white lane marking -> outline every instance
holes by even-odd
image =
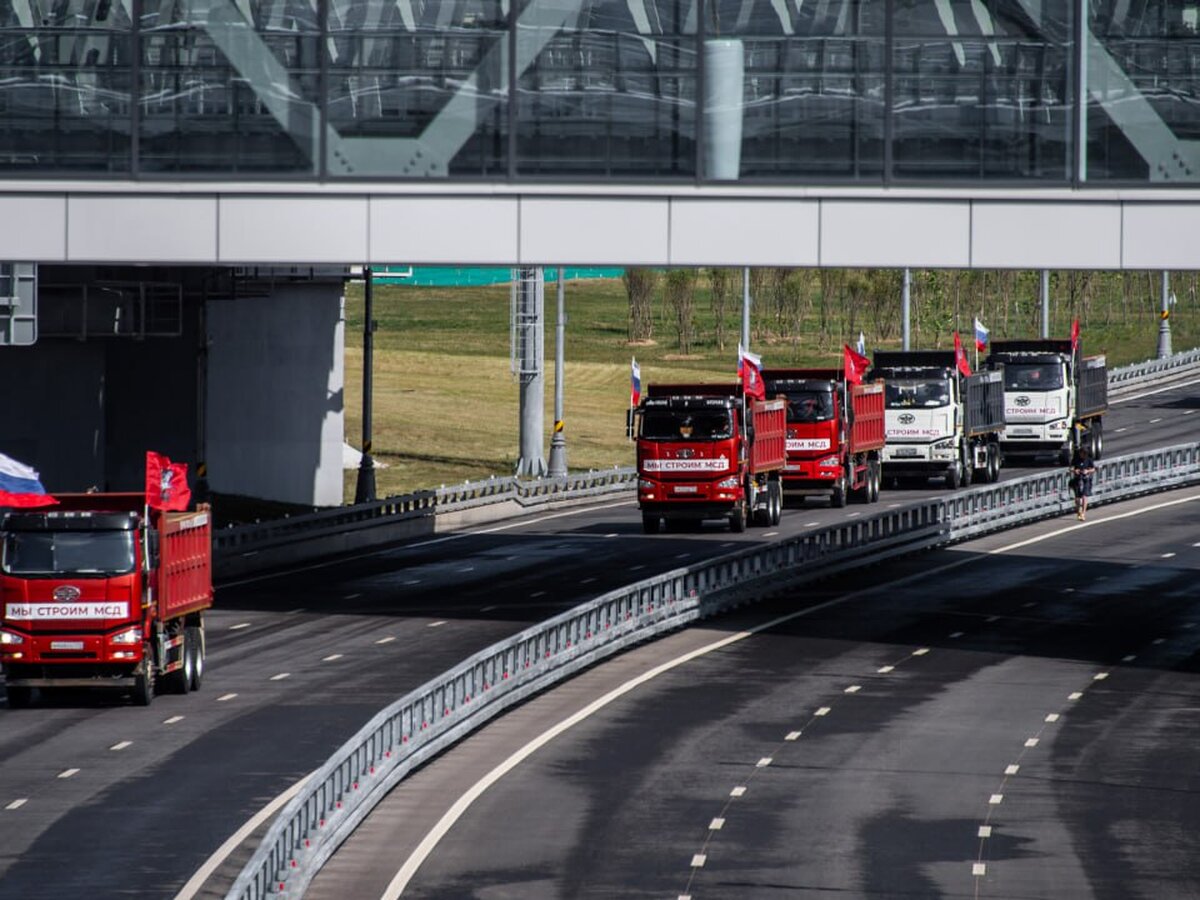
[[[1037,601],[1031,601],[1023,604],[1023,608],[1031,608],[1037,605]]]
[[[725,548],[736,546],[738,542],[724,542],[720,544],[720,547]]]
[[[604,535],[605,538],[616,538],[620,535],[617,533],[609,533]]]
[[[1027,739],[1024,743],[1024,747],[1031,748],[1038,746],[1039,740],[1037,737]]]
[[[354,594],[345,595],[344,600],[352,600],[362,596],[362,593],[352,593]]]
[[[724,818],[717,817],[712,819],[709,826],[709,830],[721,830],[726,822]]]
[[[912,656],[921,656],[926,655],[930,652],[929,648],[920,648],[912,652]]]
[[[1101,681],[1107,679],[1109,673],[1105,672],[1097,674],[1093,676],[1093,681]]]
[[[489,605],[479,609],[479,613],[486,613],[494,610],[498,608],[498,605]]]
[[[951,639],[955,639],[960,638],[964,636],[964,632],[958,631],[950,634],[949,637]]]
[[[545,590],[540,590],[529,594],[530,598],[535,598],[543,596],[547,593]]]
[[[1192,547],[1200,547],[1200,542],[1197,542],[1192,544]]]
[[[643,564],[633,566],[629,567],[629,571],[638,571],[647,567]]]
[[[815,711],[814,715],[819,717],[823,716],[827,716],[831,711],[831,707],[821,707]]]
[[[995,555],[1022,548],[1026,546],[1077,530],[1148,513],[1182,504],[1200,500],[1200,493],[1131,511],[1107,516],[1103,518],[1095,518],[1090,521],[1064,527],[1051,532],[1036,536],[1008,545],[988,551],[986,555]],[[969,557],[958,564],[965,564],[972,561],[976,557]]]
[[[858,692],[862,689],[860,685],[852,685],[847,687],[844,691],[844,693],[849,694],[853,694]]]
[[[59,773],[56,777],[59,779],[64,779],[71,778],[81,770],[78,768],[69,768]]]
[[[986,876],[986,864],[982,863],[972,863],[972,876]]]
[[[1156,417],[1158,418],[1153,418],[1149,420],[1149,424],[1156,424],[1162,421],[1163,421],[1162,417]]]
[[[785,741],[796,741],[803,733],[798,730],[789,732],[785,737]]]
[[[421,583],[421,579],[411,579],[405,580],[402,584],[405,586],[413,586],[417,585]]]
[[[1115,433],[1123,433],[1127,431],[1129,427],[1122,427],[1115,430]]]
[[[848,518],[853,518],[858,517],[862,515],[862,513],[858,512],[852,512],[854,513],[850,513],[845,517]]]
[[[1081,699],[1083,695],[1082,692],[1072,692],[1068,697],[1069,700],[1074,701]]]
[[[580,508],[517,521],[485,529],[457,533],[384,550],[375,550],[299,568],[290,568],[285,574],[290,575],[296,573],[324,568],[374,556],[378,556],[467,538],[475,536],[484,535],[540,523],[564,517],[573,516],[636,504],[637,500],[626,500],[607,504]],[[281,577],[281,572],[272,574],[252,576],[238,580],[218,583],[220,587],[228,587]]]
[[[746,792],[747,788],[744,786],[736,786],[731,790],[730,795],[732,797],[739,797],[743,796]]]
[[[113,745],[109,748],[112,751],[119,751],[125,749],[132,745],[132,741],[124,740],[126,741],[121,741]]]
[[[183,720],[186,716],[180,715],[169,717],[169,718],[163,721],[163,725],[171,725]]]
[[[13,801],[6,805],[5,810],[15,810],[20,808],[28,802],[28,798],[22,798]]]
[[[685,552],[686,553],[680,553],[675,556],[676,559],[687,559],[693,554]]]
[[[396,640],[395,636],[386,636],[374,642],[378,645],[385,644],[392,642]]]
[[[1061,593],[1066,594],[1072,593],[1076,592],[1076,589],[1072,587],[1067,587],[1062,590]]]
[[[1161,554],[1161,558],[1166,559],[1172,558],[1176,556],[1176,552],[1169,552]]]
[[[339,659],[343,658],[343,654],[337,653],[339,654],[332,654],[323,658],[322,661],[329,662],[335,661]]]
[[[892,665],[887,665],[880,667],[877,671],[878,674],[885,674],[889,673],[893,671],[895,667]]]
[[[691,867],[696,868],[704,867],[706,860],[706,854],[695,854],[692,858],[691,863]]]
[[[812,522],[804,523],[804,527],[814,527],[820,524],[819,522]]]
[[[1157,638],[1151,643],[1154,645],[1160,645],[1166,642],[1164,638]]]
[[[1127,662],[1125,663],[1131,662],[1136,660],[1136,654],[1131,654],[1123,657],[1122,662]]]
[[[773,758],[769,757],[760,758],[756,764],[756,768],[765,768],[770,766],[773,762]]]
[[[1113,405],[1147,397],[1170,391],[1179,389],[1200,383],[1200,379],[1190,381],[1177,383],[1156,389],[1111,400],[1109,400],[1109,405]]]
[[[1183,412],[1183,415],[1190,415],[1196,412],[1198,410],[1192,409],[1188,409]]]
[[[579,583],[583,585],[595,582],[597,580],[596,577],[587,577],[589,578],[582,579]]]
[[[899,508],[902,504],[898,503],[890,503],[887,508]]]
[[[1020,766],[1015,764],[1011,764],[1006,767],[1005,771],[1005,775],[1008,776],[1016,775],[1019,772]]]
[[[196,871],[175,896],[173,900],[192,900],[211,876],[241,844],[252,833],[264,822],[269,819],[298,793],[310,777],[310,773],[276,797],[243,825],[220,846]]]
[[[434,622],[428,623],[427,627],[434,628],[442,626],[447,624],[446,620],[439,620]]]
[[[991,837],[992,831],[992,826],[983,825],[979,827],[978,832],[978,837],[983,838],[987,838]]]
[[[1054,723],[1058,721],[1060,717],[1058,713],[1050,713],[1045,718],[1045,722],[1050,723]]]
[[[462,573],[471,572],[475,570],[475,567],[471,565],[467,565],[459,567],[456,571]]]
[[[250,627],[251,623],[245,622],[246,623],[241,623],[231,626],[229,630],[239,630],[244,629]]]
[[[769,537],[778,536],[780,532],[774,531],[763,533],[763,537]]]
[[[992,794],[989,799],[989,805],[1000,805],[1003,801],[1003,794]]]
[[[230,700],[235,698],[239,695],[236,693],[227,693],[217,698],[217,702],[222,702]]]
[[[985,622],[989,623],[993,623],[1000,620],[1000,617],[994,615],[987,618]]]
[[[289,615],[293,615],[302,613],[306,611],[306,608],[296,608],[288,611],[286,614]]]
[[[275,675],[271,676],[269,680],[276,681],[280,681],[290,677],[290,672],[283,672]]]

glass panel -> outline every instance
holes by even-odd
[[[580,11],[534,0],[525,5],[518,24],[517,170],[524,175],[694,177],[697,73],[694,2],[628,3],[623,0],[597,0]]]
[[[744,48],[745,83],[740,164],[740,177],[796,177],[881,179],[883,168],[884,52],[884,2],[865,0],[845,0],[839,3],[796,3],[748,4],[735,0],[714,0],[708,28],[710,38],[732,37],[740,40]],[[709,174],[715,176],[717,161],[710,156]]]
[[[177,3],[148,6],[142,20],[140,106],[140,167],[144,172],[254,174],[317,172],[319,160],[317,101],[319,81],[317,56],[318,24],[313,4],[294,0],[221,0],[183,0]]]
[[[331,0],[329,54],[330,175],[393,175],[413,177],[495,176],[507,173],[507,31],[504,11],[497,0],[384,3],[377,0]]]
[[[956,0],[936,5],[919,0],[897,0],[895,18],[893,118],[893,173],[896,178],[941,179],[1039,179],[1065,181],[1070,175],[1072,146],[1070,9],[1066,4],[1053,2],[1036,7],[1014,0]]]
[[[1132,3],[1105,0],[1091,4],[1089,24],[1094,41],[1089,45],[1086,178],[1091,181],[1130,180],[1172,183],[1200,181],[1200,119],[1200,42],[1197,38],[1198,6],[1173,0],[1141,0]]]
[[[129,173],[131,166],[129,125],[131,70],[130,21],[124,6],[107,0],[96,3],[15,0],[0,6],[0,158],[0,170],[10,174],[27,173],[48,174]]]

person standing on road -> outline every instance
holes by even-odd
[[[1075,499],[1076,512],[1077,518],[1081,521],[1085,520],[1089,496],[1092,490],[1095,468],[1089,449],[1085,446],[1079,446],[1076,451],[1072,460],[1071,469],[1071,484]]]

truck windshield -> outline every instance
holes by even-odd
[[[832,420],[834,414],[832,394],[826,391],[788,391],[786,395],[788,404],[787,415],[787,421],[797,423],[814,423]]]
[[[886,381],[885,386],[885,397],[886,407],[890,409],[928,408],[949,406],[951,396],[948,381],[939,379],[930,381]]]
[[[642,418],[641,437],[650,440],[691,441],[729,439],[732,435],[732,424],[730,411],[725,409],[709,410],[677,410],[652,408],[645,411]]]
[[[1050,363],[1006,363],[1004,367],[1004,388],[1009,391],[1044,391],[1059,390],[1063,388],[1063,374],[1061,365]]]
[[[8,532],[4,537],[0,566],[5,574],[31,576],[80,575],[114,575],[132,572],[135,568],[134,531],[94,531],[40,532]]]

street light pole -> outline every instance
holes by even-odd
[[[555,363],[556,369],[554,409],[554,428],[551,443],[547,474],[551,477],[565,477],[568,473],[566,444],[564,430],[563,414],[565,349],[564,348],[566,317],[565,312],[565,299],[564,268],[560,266],[557,270],[557,310],[556,333],[556,354]]]
[[[375,326],[373,319],[373,280],[371,267],[366,265],[363,269],[364,283],[363,369],[362,386],[362,452],[356,486],[355,503],[373,502],[376,498],[376,488],[373,458],[371,454],[372,444],[372,401],[373,333]]]

